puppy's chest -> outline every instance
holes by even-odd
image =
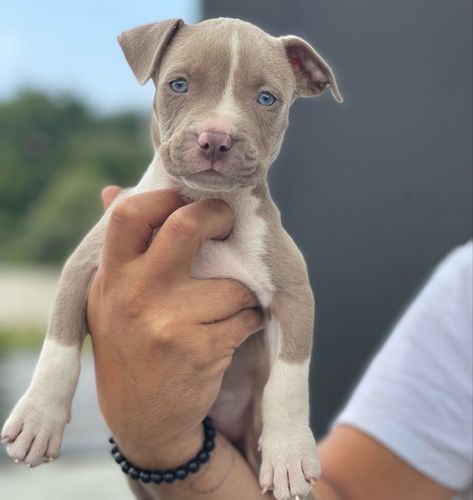
[[[224,241],[207,241],[197,255],[193,264],[193,277],[198,278],[231,278],[243,283],[255,293],[263,307],[268,307],[271,302],[274,289],[271,277],[271,270],[268,266],[265,258],[266,248],[268,244],[268,229],[267,222],[253,211],[249,210],[250,206],[245,209],[236,211],[236,217],[233,230],[230,236]]]

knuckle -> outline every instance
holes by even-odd
[[[168,218],[166,222],[168,229],[172,232],[173,236],[185,239],[191,239],[195,238],[198,234],[199,224],[197,218],[186,211],[182,210],[177,210],[171,214]]]
[[[162,348],[166,347],[167,348],[174,346],[178,337],[174,323],[171,321],[167,321],[165,322],[161,322],[153,328],[154,332],[154,339],[157,345]]]
[[[111,215],[111,222],[118,225],[126,224],[132,219],[137,216],[139,212],[135,202],[132,198],[126,198],[126,199],[117,204],[113,209]]]

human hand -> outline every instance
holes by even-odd
[[[114,206],[107,233],[102,259],[89,292],[87,315],[94,351],[99,402],[104,417],[116,441],[127,458],[140,468],[172,468],[192,457],[202,445],[203,437],[201,423],[217,396],[224,371],[230,363],[235,349],[251,334],[261,329],[263,319],[255,296],[244,286],[233,280],[220,279],[198,280],[190,278],[193,258],[206,239],[224,239],[231,230],[233,219],[230,207],[220,200],[204,200],[187,205],[172,191],[162,190],[143,193],[127,198]],[[103,191],[104,205],[109,204],[120,188],[111,187]],[[154,229],[161,227],[158,233],[152,238]]]

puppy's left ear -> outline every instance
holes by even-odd
[[[312,46],[302,39],[295,36],[286,36],[279,38],[282,42],[296,79],[296,97],[307,97],[319,95],[329,86],[334,98],[341,103],[343,99],[339,91],[335,77],[330,67],[318,53],[314,50]]]
[[[139,83],[143,85],[150,79],[158,65],[165,51],[172,39],[179,29],[185,23],[180,19],[172,19],[165,21],[139,26],[123,33],[118,37],[118,41],[131,68]]]

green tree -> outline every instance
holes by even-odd
[[[33,261],[58,263],[64,260],[77,243],[100,216],[99,192],[102,186],[108,183],[114,183],[126,186],[135,184],[151,159],[151,150],[146,118],[136,112],[124,112],[109,116],[101,116],[94,113],[79,99],[66,95],[53,97],[31,90],[20,94],[8,102],[0,103],[0,259],[4,261]]]

